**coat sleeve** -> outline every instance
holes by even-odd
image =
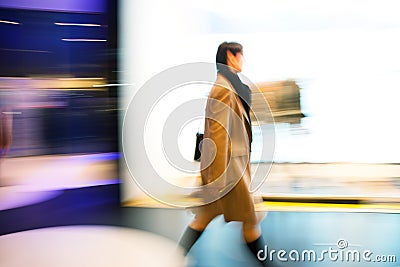
[[[209,183],[217,180],[221,183],[226,185],[227,183],[226,171],[231,157],[231,123],[233,112],[232,105],[233,95],[230,90],[219,86],[215,86],[210,93],[206,109],[206,122],[203,142],[201,163],[202,167],[202,177],[204,182]]]

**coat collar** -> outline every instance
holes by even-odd
[[[245,119],[246,119],[249,124],[250,122],[250,118],[248,118],[248,116],[241,101],[239,96],[235,90],[233,86],[230,82],[226,77],[219,73],[218,72],[217,77],[216,84],[233,92],[235,96],[235,99],[238,104],[239,109]]]

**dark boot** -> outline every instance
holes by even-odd
[[[261,266],[269,266],[271,265],[267,264],[268,261],[267,256],[269,256],[264,254],[268,252],[265,249],[265,243],[263,238],[262,235],[259,238],[254,241],[247,243],[247,246],[255,257],[260,262]]]
[[[195,230],[188,226],[186,229],[179,242],[180,247],[183,249],[184,253],[185,257],[196,241],[199,239],[203,232]]]

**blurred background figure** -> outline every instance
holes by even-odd
[[[2,186],[2,175],[3,177],[2,163],[3,159],[7,154],[11,146],[12,138],[12,122],[13,118],[12,115],[12,111],[9,101],[7,104],[7,92],[0,91],[0,96],[1,94],[0,101],[0,186]]]

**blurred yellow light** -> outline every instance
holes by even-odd
[[[17,22],[4,20],[0,20],[0,23],[10,24],[14,25],[18,25],[21,23]]]
[[[75,42],[105,42],[108,40],[104,39],[83,39],[67,38],[63,38],[62,41]]]
[[[60,22],[56,22],[53,24],[60,26],[74,26],[91,27],[101,27],[101,25],[100,24],[84,23],[68,23]]]

